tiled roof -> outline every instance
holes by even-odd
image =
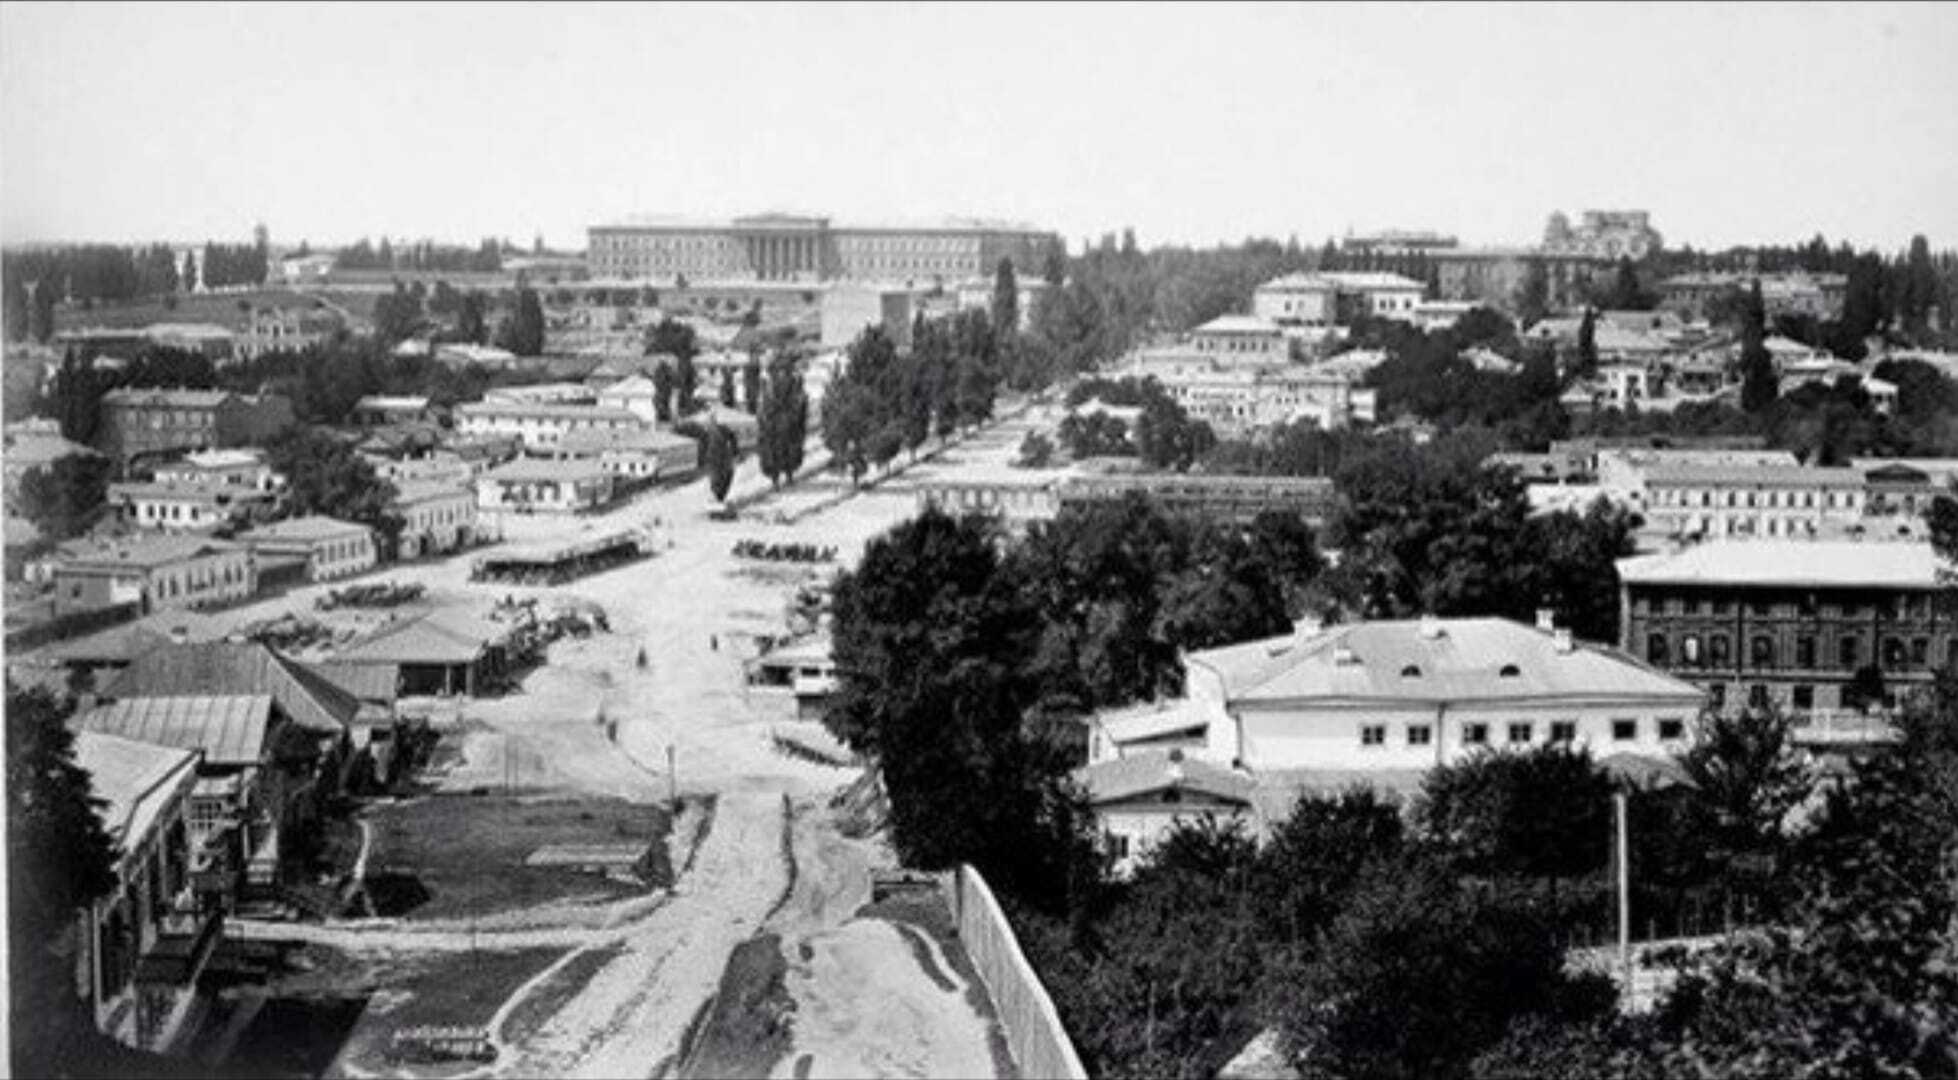
[[[1863,483],[1863,472],[1854,468],[1813,467],[1781,464],[1745,465],[1672,463],[1656,463],[1644,469],[1646,483],[1727,485],[1746,486],[1860,488]]]
[[[571,452],[606,450],[624,450],[654,452],[664,449],[696,446],[695,440],[676,433],[655,428],[627,429],[594,429],[573,430],[563,435],[555,445],[545,449]]]
[[[1394,291],[1425,290],[1425,284],[1397,274],[1384,272],[1328,272],[1320,275],[1342,289],[1365,291]]]
[[[369,531],[367,526],[319,515],[312,515],[267,524],[241,534],[238,539],[243,542],[290,541],[309,542],[341,538],[351,535],[365,534]]]
[[[193,536],[170,536],[166,535],[88,542],[70,547],[61,564],[64,569],[87,571],[122,569],[152,569],[173,564],[210,552],[235,551],[239,545]]]
[[[223,634],[222,622],[210,616],[185,609],[171,609],[150,614],[134,621],[54,644],[41,654],[46,659],[61,662],[126,664],[141,655],[171,642],[175,633],[182,632],[185,642],[218,640]]]
[[[1923,589],[1939,585],[1939,571],[1955,569],[1938,558],[1929,544],[1884,541],[1824,540],[1752,540],[1704,542],[1675,553],[1634,557],[1617,561],[1620,580],[1633,584],[1770,585]]]
[[[1179,755],[1174,760],[1169,752],[1149,751],[1100,762],[1076,770],[1074,776],[1087,790],[1091,804],[1104,804],[1171,788],[1204,794],[1249,806],[1253,783],[1250,777],[1197,758]]]
[[[269,695],[162,696],[119,699],[82,715],[77,722],[82,730],[178,749],[202,751],[205,761],[214,766],[256,765],[261,760],[273,701]]]
[[[103,396],[103,401],[115,404],[137,403],[172,408],[214,408],[234,396],[231,392],[218,390],[160,389],[141,389],[126,388],[111,391]]]
[[[112,838],[130,846],[149,831],[167,802],[171,787],[167,782],[172,776],[194,768],[198,757],[194,751],[154,745],[106,734],[84,731],[76,733],[74,747],[76,764],[90,774],[92,793],[106,804],[99,811]]]
[[[335,654],[331,660],[336,664],[394,664],[409,663],[460,664],[473,662],[481,656],[491,640],[500,639],[500,635],[484,635],[470,631],[438,616],[431,615],[409,620],[397,620]]]
[[[114,699],[205,694],[238,695],[269,694],[302,728],[335,734],[345,729],[358,711],[358,701],[350,693],[294,661],[282,657],[261,643],[224,641],[198,644],[170,644],[142,654],[105,687],[103,696]]]
[[[533,458],[521,458],[497,467],[484,474],[484,480],[503,483],[524,482],[549,482],[570,483],[603,479],[611,475],[609,471],[596,462],[581,460],[564,460]]]
[[[462,404],[456,408],[460,416],[524,416],[555,419],[601,421],[635,424],[644,422],[641,417],[627,410],[600,406],[506,401],[484,401]]]
[[[1186,661],[1221,674],[1229,702],[1407,702],[1430,703],[1589,698],[1662,698],[1698,701],[1703,695],[1698,688],[1662,673],[1613,648],[1578,641],[1562,653],[1553,634],[1500,618],[1433,619],[1434,637],[1424,632],[1429,620],[1395,620],[1337,626],[1303,637],[1295,634],[1190,654]]]

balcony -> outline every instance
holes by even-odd
[[[152,947],[139,958],[135,972],[135,980],[139,985],[181,987],[189,985],[198,977],[222,936],[223,914],[216,910],[201,912],[178,909],[166,913],[159,922]]]

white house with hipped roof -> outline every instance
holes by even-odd
[[[1332,770],[1352,773],[1415,772],[1487,749],[1527,749],[1547,743],[1589,748],[1598,757],[1622,751],[1663,755],[1683,744],[1704,693],[1609,646],[1579,642],[1545,616],[1533,627],[1498,618],[1423,618],[1318,628],[1307,622],[1289,635],[1192,653],[1185,658],[1186,700],[1166,718],[1115,721],[1091,739],[1091,752],[1103,758],[1169,738],[1190,755],[1221,764],[1240,764],[1261,778],[1291,770]]]

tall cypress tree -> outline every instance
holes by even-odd
[[[1579,375],[1587,377],[1596,373],[1599,363],[1595,341],[1595,310],[1587,306],[1579,330],[1577,348],[1577,370]]]
[[[1018,332],[1020,326],[1019,293],[1014,267],[1010,259],[1002,258],[997,267],[991,307],[992,324],[997,332],[1005,338]]]
[[[1765,308],[1759,278],[1753,282],[1742,312],[1740,337],[1741,343],[1739,362],[1743,379],[1741,401],[1744,411],[1754,415],[1773,405],[1779,394],[1778,378],[1771,355],[1765,346]]]
[[[27,339],[31,332],[30,298],[18,275],[9,274],[4,287],[4,315],[0,317],[0,321],[4,321],[6,341],[17,342]]]

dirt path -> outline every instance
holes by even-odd
[[[693,871],[682,878],[668,902],[632,930],[622,943],[624,948],[531,1035],[497,1062],[493,1076],[649,1077],[678,1057],[690,1023],[713,993],[730,952],[757,931],[789,883],[787,863],[779,856],[784,804],[779,796],[748,793],[721,795],[713,828],[700,850]]]

